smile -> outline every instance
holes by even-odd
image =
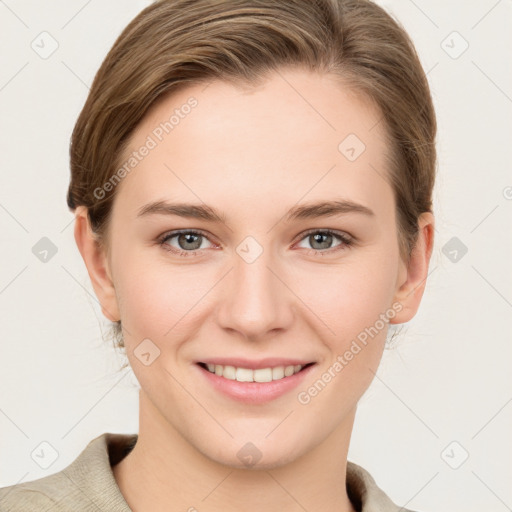
[[[238,367],[227,365],[210,364],[200,363],[200,365],[207,369],[211,373],[229,380],[235,380],[239,382],[256,382],[265,383],[282,379],[293,375],[301,371],[306,365],[295,365],[281,366],[253,369]]]
[[[263,361],[255,363],[239,360],[238,362],[228,361],[233,364],[218,364],[214,362],[198,362],[194,365],[211,388],[222,395],[243,403],[254,405],[267,403],[289,393],[298,386],[315,367],[315,362],[299,364],[297,360],[294,364],[281,364],[277,361]],[[247,368],[247,366],[259,366],[256,368]]]

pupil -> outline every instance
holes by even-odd
[[[314,248],[314,243],[321,243],[319,244],[323,246],[318,248],[329,248],[330,243],[333,236],[327,233],[321,234],[323,233],[318,233],[313,235],[312,234],[313,241],[312,245]],[[328,240],[324,240],[324,242],[320,242],[322,238],[326,238]]]
[[[191,233],[186,233],[188,234],[184,234],[180,235],[179,240],[179,244],[183,249],[187,248],[188,249],[198,249],[200,245],[200,241],[199,244],[197,242],[199,238],[200,235],[196,235]],[[182,243],[182,239],[185,239],[185,244],[192,243],[192,245],[195,241],[195,246],[193,247],[183,247],[181,241]]]

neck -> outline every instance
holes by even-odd
[[[239,469],[220,464],[201,453],[155,411],[146,396],[143,400],[141,391],[139,433],[137,443],[131,452],[113,468],[114,476],[127,503],[134,512],[149,510],[156,512],[200,512],[204,510],[228,512],[243,510],[249,512],[299,511],[312,510],[319,512],[354,512],[355,510],[348,497],[345,484],[348,448],[355,411],[347,421],[347,425],[342,425],[320,444],[302,456],[286,464],[266,469]]]

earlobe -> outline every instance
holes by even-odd
[[[434,218],[431,212],[425,212],[420,217],[418,223],[418,235],[417,242],[412,251],[409,263],[403,268],[405,269],[398,283],[393,303],[399,303],[402,308],[398,314],[389,322],[392,324],[400,324],[410,321],[415,315],[418,309],[425,289],[430,259],[432,254],[434,238]]]
[[[91,228],[89,219],[87,213],[87,208],[83,206],[79,206],[76,210],[75,215],[75,222],[74,235],[77,246],[86,266],[94,290],[99,302],[100,302],[102,311],[106,318],[113,322],[120,320],[119,310],[114,285],[109,267],[108,259],[104,248],[99,242]]]

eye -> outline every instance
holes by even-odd
[[[195,255],[195,250],[205,249],[203,242],[208,239],[204,233],[194,230],[182,230],[168,233],[162,236],[159,241],[160,245],[166,250],[185,256]],[[168,243],[171,241],[176,243]]]
[[[159,240],[159,244],[166,250],[182,256],[197,256],[196,251],[207,248],[203,244],[206,240],[210,243],[208,238],[203,232],[196,230],[180,230],[170,232],[163,235]],[[315,254],[321,254],[345,249],[349,247],[353,244],[353,239],[347,234],[328,229],[322,230],[311,230],[302,235],[301,242],[305,241],[311,244],[310,249]],[[336,238],[340,242],[336,245],[332,245]],[[307,246],[302,248],[308,249]]]
[[[327,229],[325,230],[317,230],[309,230],[303,237],[300,242],[305,241],[310,244],[311,248],[314,252],[314,254],[328,252],[332,252],[345,249],[353,244],[353,239],[348,234]],[[341,242],[332,247],[333,242],[336,238]],[[309,247],[303,247],[307,249]]]

